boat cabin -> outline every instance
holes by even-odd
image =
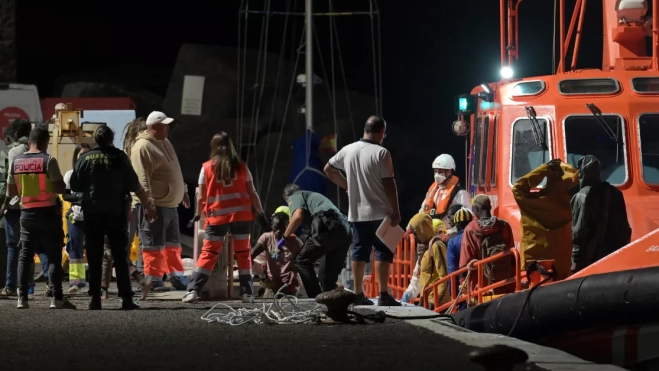
[[[520,178],[543,163],[558,157],[576,168],[579,158],[589,154],[595,155],[602,163],[603,178],[620,189],[625,196],[628,217],[632,228],[632,241],[637,239],[656,229],[659,224],[659,122],[659,74],[655,71],[619,71],[583,70],[571,73],[530,78],[482,85],[472,90],[472,94],[458,97],[458,114],[464,119],[456,124],[468,127],[468,186],[472,195],[483,193],[490,195],[493,205],[493,213],[512,224],[516,242],[521,239],[520,213],[512,194],[512,185]]]

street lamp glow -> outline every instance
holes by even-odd
[[[508,79],[512,78],[513,74],[513,69],[507,66],[505,67],[503,67],[500,72],[502,78],[504,79]]]

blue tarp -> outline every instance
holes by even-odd
[[[327,179],[323,172],[323,165],[319,153],[319,149],[321,138],[313,131],[306,130],[305,133],[293,141],[293,159],[289,179],[289,183],[295,183],[303,190],[312,191],[326,195],[327,189]],[[309,142],[309,148],[307,148],[307,142]]]

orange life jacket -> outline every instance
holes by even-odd
[[[247,168],[244,162],[241,162],[235,176],[229,180],[220,180],[216,179],[214,169],[215,161],[211,160],[203,163],[203,168],[205,177],[206,197],[206,202],[204,210],[207,222],[211,225],[225,224],[235,222],[240,222],[251,221],[255,218],[252,212],[252,203],[249,195],[247,191]]]
[[[427,192],[423,208],[423,212],[428,214],[434,218],[443,218],[447,212],[451,202],[459,190],[461,189],[459,185],[459,179],[457,176],[453,175],[446,183],[443,188],[438,187],[435,182],[432,183]],[[443,192],[439,196],[439,203],[435,204],[435,200],[438,192]]]

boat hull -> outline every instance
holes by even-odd
[[[658,321],[659,304],[659,267],[647,268],[593,275],[563,281],[537,288],[530,296],[511,335],[522,340],[553,346],[593,361],[626,365],[657,357],[659,352],[657,341],[658,328],[654,323]],[[508,335],[528,295],[529,290],[502,297],[456,313],[453,317],[459,326],[478,332]],[[647,341],[654,344],[655,351],[645,350]],[[612,349],[621,343],[623,338],[622,352]],[[577,354],[578,350],[587,348],[589,354]],[[625,344],[624,339],[631,339]]]

